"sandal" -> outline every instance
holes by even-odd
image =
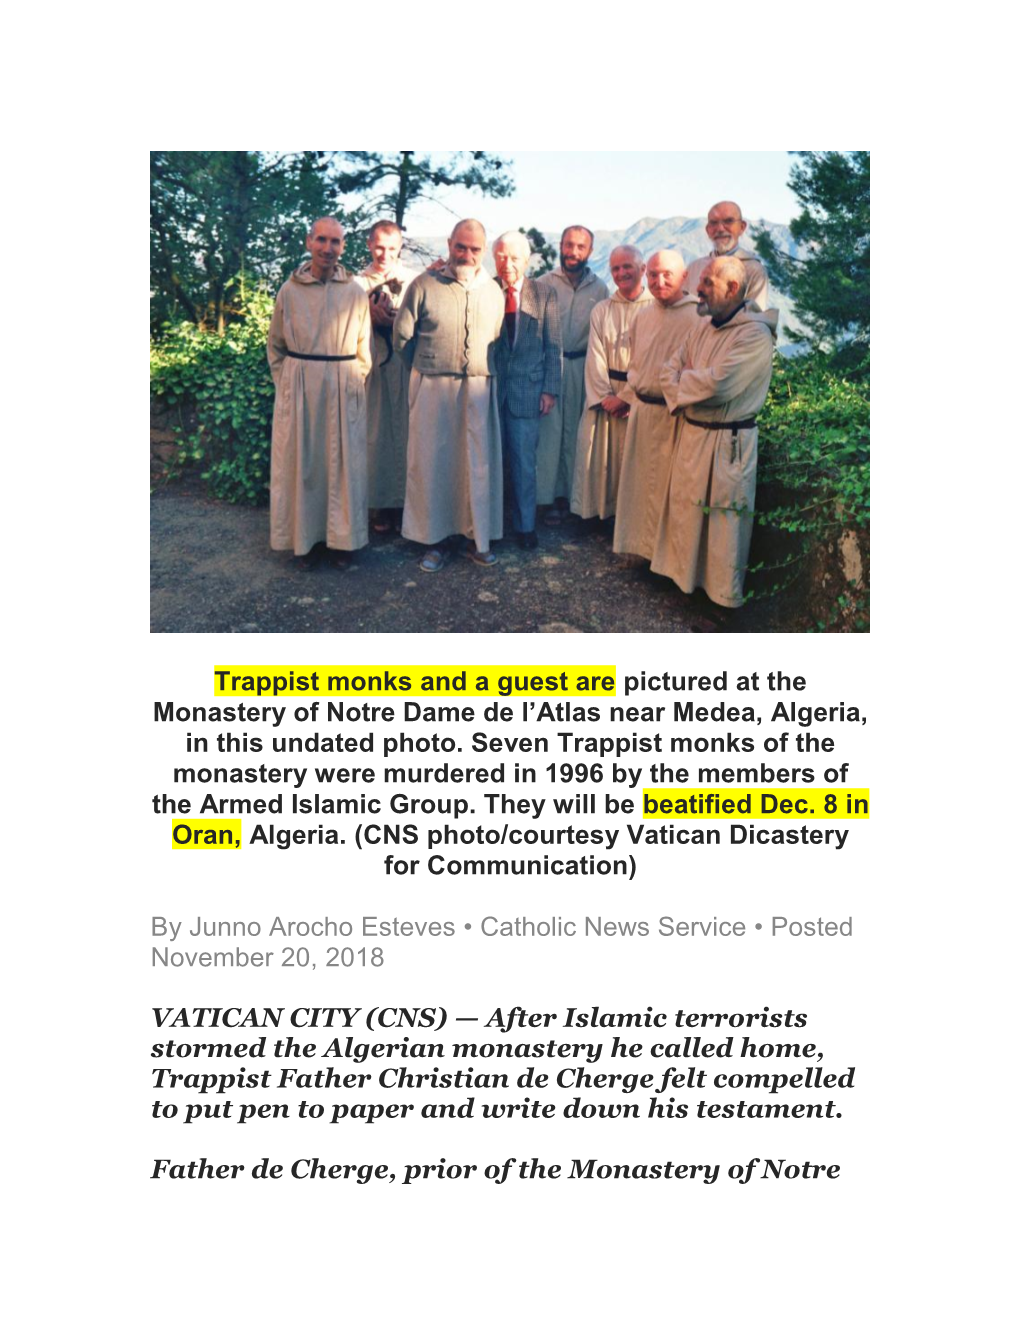
[[[434,548],[427,551],[421,558],[419,562],[419,566],[420,570],[426,573],[435,573],[440,571],[444,567],[446,560],[446,555],[444,551],[438,548]]]
[[[481,552],[475,547],[470,545],[463,550],[463,554],[469,559],[477,565],[484,567],[489,567],[493,566],[498,562],[496,556],[491,551],[485,552]]]
[[[310,572],[316,569],[321,561],[325,547],[320,543],[316,543],[308,553],[295,557],[293,561],[293,567],[300,572]]]

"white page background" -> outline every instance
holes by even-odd
[[[1008,966],[1007,805],[998,786],[1003,743],[977,743],[976,716],[998,736],[1003,588],[968,599],[975,540],[1003,580],[1010,558],[990,545],[945,425],[978,400],[953,374],[975,351],[927,310],[945,246],[922,219],[943,179],[970,196],[979,185],[965,130],[921,81],[936,52],[887,13],[814,16],[772,36],[773,15],[733,10],[722,25],[700,15],[547,15],[547,39],[503,12],[365,16],[365,52],[333,33],[336,16],[298,15],[298,30],[210,95],[210,68],[173,60],[197,30],[146,29],[142,60],[125,31],[91,63],[67,55],[53,70],[66,100],[28,126],[17,159],[41,177],[60,148],[69,178],[53,210],[72,216],[28,245],[34,259],[13,271],[10,295],[38,313],[37,329],[21,328],[10,372],[12,619],[29,674],[8,697],[18,761],[11,765],[8,1087],[14,1314],[152,1316],[364,1310],[381,1316],[666,1313],[699,1309],[725,1316],[994,1315],[1004,1312],[1007,1190],[1004,1073],[1011,1064],[993,1021]],[[330,140],[353,124],[371,141],[410,124],[430,139],[516,137],[521,148],[776,147],[783,139],[875,145],[878,167],[874,634],[866,637],[149,637],[141,451],[142,153],[148,146]],[[148,807],[152,779],[171,760],[150,719],[154,698],[207,704],[213,663],[428,663],[599,663],[687,671],[783,668],[867,709],[868,723],[851,758],[873,806],[845,850],[677,849],[635,881],[384,884],[326,850],[175,855]],[[839,1123],[399,1123],[154,1129],[148,1076],[153,1004],[250,1004],[447,1004],[468,1014],[508,1006],[804,1010],[829,1062],[858,1071]],[[156,973],[149,968],[150,917],[342,916],[372,911],[404,918],[515,915],[854,916],[853,941],[556,942],[467,939],[402,947],[384,973]],[[336,1183],[167,1183],[148,1180],[153,1156],[220,1158],[455,1159],[743,1160],[757,1154],[841,1164],[836,1182],[452,1184],[407,1188]],[[66,298],[77,313],[65,376],[39,347]],[[529,51],[514,97],[497,90],[503,48]],[[408,77],[376,77],[371,40],[407,55]],[[76,252],[110,272],[101,291],[80,275],[48,283],[54,266],[74,272]],[[984,809],[954,800],[952,789],[981,793]]]

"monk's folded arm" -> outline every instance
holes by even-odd
[[[756,336],[753,342],[739,345],[736,351],[712,367],[683,370],[676,388],[671,393],[676,402],[671,404],[672,411],[694,404],[712,405],[723,404],[746,391],[748,378],[760,374],[771,360],[773,350],[771,336]]]
[[[668,359],[663,368],[660,377],[660,382],[670,413],[676,413],[683,407],[683,403],[678,401],[678,396],[684,361],[684,350],[683,345]]]

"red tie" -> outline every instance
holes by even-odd
[[[511,286],[506,289],[505,308],[505,318],[508,336],[512,348],[515,344],[518,301],[515,286]]]

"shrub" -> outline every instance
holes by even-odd
[[[832,359],[819,351],[796,357],[777,357],[770,393],[760,417],[759,482],[760,495],[756,517],[756,549],[763,561],[752,566],[755,596],[770,595],[787,588],[798,575],[799,569],[821,548],[838,544],[845,532],[854,532],[865,542],[870,519],[870,390],[867,362],[859,373],[847,376],[834,367]],[[861,615],[867,605],[866,583],[855,582],[837,603],[843,616]],[[832,626],[834,617],[819,626]]]
[[[179,446],[178,463],[197,465],[215,497],[234,503],[259,504],[268,499],[274,389],[266,355],[266,341],[274,302],[268,293],[260,290],[247,298],[243,318],[229,325],[222,334],[201,331],[191,324],[165,326],[164,337],[150,345],[150,386],[153,399],[175,420]]]

